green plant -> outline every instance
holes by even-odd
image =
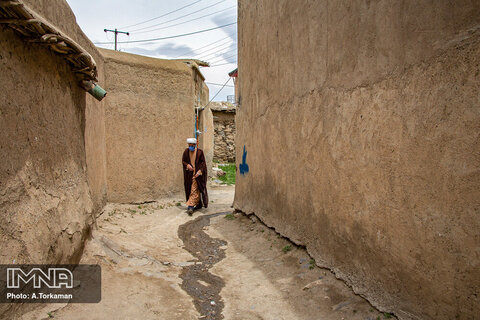
[[[182,203],[178,202],[177,201],[176,206],[181,206],[181,204]]]
[[[384,313],[383,316],[386,320],[387,319],[393,318],[393,314],[389,313]]]
[[[133,214],[136,213],[136,210],[132,209],[128,209],[129,212]]]
[[[236,171],[236,167],[234,163],[231,163],[223,165],[222,164],[221,168],[225,173],[226,174],[217,178],[221,181],[222,181],[223,184],[231,185],[235,184]]]
[[[52,313],[51,312],[47,312],[47,314],[49,318],[53,318],[54,317]]]
[[[142,209],[142,206],[140,205],[138,205],[138,209]]]
[[[141,211],[140,214],[142,215],[146,215],[146,211]]]
[[[292,250],[292,245],[287,245],[283,247],[282,250],[285,254],[286,253]]]
[[[224,218],[228,220],[233,220],[237,218],[231,213],[230,213],[226,215],[225,216]]]
[[[314,259],[310,259],[309,264],[309,269],[311,270],[315,268],[315,261]]]

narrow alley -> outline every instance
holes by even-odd
[[[0,0],[0,273],[0,320],[135,320],[139,319],[181,320],[480,320],[480,0],[355,0],[178,0],[174,1]]]
[[[309,319],[335,320],[348,319],[363,320],[385,319],[391,316],[381,314],[334,276],[330,271],[316,267],[304,248],[297,247],[266,226],[253,216],[248,217],[231,209],[235,186],[219,186],[211,189],[211,205],[189,218],[179,197],[168,198],[161,201],[138,205],[108,204],[97,221],[97,227],[87,244],[80,264],[99,264],[102,269],[103,282],[102,301],[97,304],[48,304],[23,316],[23,320],[56,319],[231,319],[241,320],[252,319]]]

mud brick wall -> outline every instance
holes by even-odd
[[[235,208],[258,216],[282,234],[305,246],[319,265],[330,268],[363,296],[383,310],[393,312],[401,319],[475,319],[480,313],[480,255],[480,106],[479,85],[480,63],[480,1],[415,1],[271,0],[261,1],[239,0],[239,91],[241,104],[237,110],[236,158],[238,167],[236,183]]]
[[[203,110],[201,111],[199,117],[200,117],[199,128],[201,132],[198,138],[199,142],[199,148],[203,150],[205,157],[207,166],[208,176],[212,176],[212,172],[214,149],[214,130],[213,115],[211,110],[208,106]],[[206,91],[207,89],[206,101],[208,101],[208,89],[205,85]]]
[[[105,203],[106,187],[104,156],[103,104],[93,99],[78,85],[77,80],[66,61],[45,47],[25,41],[9,28],[0,26],[0,80],[2,87],[0,98],[0,158],[0,204],[1,218],[0,237],[2,245],[0,263],[77,263],[93,217]],[[97,62],[100,84],[103,80],[103,62],[100,54],[76,24],[75,17],[64,0],[49,1],[24,1],[33,9],[89,51]]]
[[[105,58],[106,81],[104,86],[108,92],[108,102],[106,108],[106,131],[108,200],[114,202],[142,202],[155,200],[161,197],[183,191],[183,174],[181,160],[182,154],[187,146],[186,139],[193,136],[194,128],[194,106],[198,98],[195,92],[194,69],[183,62],[152,58],[104,49],[99,49]],[[202,101],[208,99],[208,88],[204,85],[202,91]]]

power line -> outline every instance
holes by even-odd
[[[231,78],[229,77],[227,81],[223,84],[222,88],[220,88],[220,89],[214,96],[203,108],[206,108],[213,100],[223,89],[227,84],[230,80]]]
[[[141,31],[150,28],[158,26],[171,22],[178,20],[204,10],[210,8],[219,4],[228,0],[222,0],[218,2],[217,2],[214,4],[203,8],[188,14],[181,16],[177,18],[173,19],[157,24],[149,26],[134,30],[131,32]]]
[[[216,83],[206,82],[204,83],[216,86],[224,86],[224,85]],[[229,87],[234,88],[234,86],[230,85],[225,85],[225,87]]]
[[[177,58],[185,55],[191,52],[193,52],[197,50],[202,50],[200,49],[206,48],[212,45],[217,44],[222,41],[226,39],[231,38],[232,35],[230,35],[226,37],[219,40],[217,40],[213,42],[199,48],[194,49],[190,49],[187,51],[186,51],[180,55],[179,55],[173,58]]]
[[[232,63],[225,63],[217,65],[210,66],[210,68],[215,67],[217,67],[225,65],[235,64],[238,62],[236,61]]]
[[[234,55],[231,55],[227,57],[220,56],[214,59],[210,62],[216,63],[220,62],[220,61],[229,59],[230,58],[235,57],[237,56],[236,52]],[[219,59],[218,61],[214,61],[218,59]]]
[[[131,25],[123,27],[121,28],[128,28],[142,24],[158,19],[168,15],[172,13],[176,12],[193,5],[203,0],[199,0],[185,6],[167,13],[148,20]]]
[[[200,49],[196,49],[194,50],[195,52],[194,56],[199,56],[211,51],[219,48],[225,46],[225,45],[230,46],[232,43],[231,39],[227,39],[229,40],[227,42],[219,43],[215,46],[206,50],[200,50],[200,52],[197,51]],[[215,44],[214,42],[213,44]]]
[[[198,55],[199,58],[197,59],[212,59],[223,54],[228,54],[232,52],[237,50],[237,46],[235,45],[236,46],[232,49],[231,47],[232,43],[229,43],[229,46],[226,47],[221,49],[218,49],[214,52],[212,52],[206,55]]]
[[[237,22],[233,22],[228,24],[212,28],[189,33],[166,37],[159,38],[155,38],[139,40],[138,40],[119,42],[117,43],[130,43],[149,42],[163,40],[181,37],[202,33],[222,28],[237,24]],[[113,42],[97,42],[93,44],[110,44]]]
[[[147,33],[151,32],[165,29],[180,25],[193,21],[198,20],[202,18],[210,16],[221,12],[229,10],[236,7],[237,6],[233,6],[231,7],[214,12],[197,18],[191,19],[186,21],[171,25],[163,27],[157,28],[151,30],[147,30],[138,32],[136,32],[136,34],[140,34]]]
[[[202,58],[202,59],[210,56],[214,55],[214,56],[219,54],[220,53],[225,50],[228,50],[233,51],[230,48],[232,44],[231,42],[227,44],[228,45],[221,49],[218,49],[218,47],[222,47],[221,46],[215,47],[210,50],[208,50],[203,53],[195,55],[195,57]],[[209,51],[213,50],[216,49],[216,51],[214,52],[209,53],[205,55],[202,55],[205,53]],[[233,49],[236,50],[236,49],[237,48]],[[221,45],[224,46],[225,44],[224,45]]]

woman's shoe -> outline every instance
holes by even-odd
[[[192,206],[188,206],[187,210],[187,214],[190,216],[192,215],[194,211],[194,207]]]

